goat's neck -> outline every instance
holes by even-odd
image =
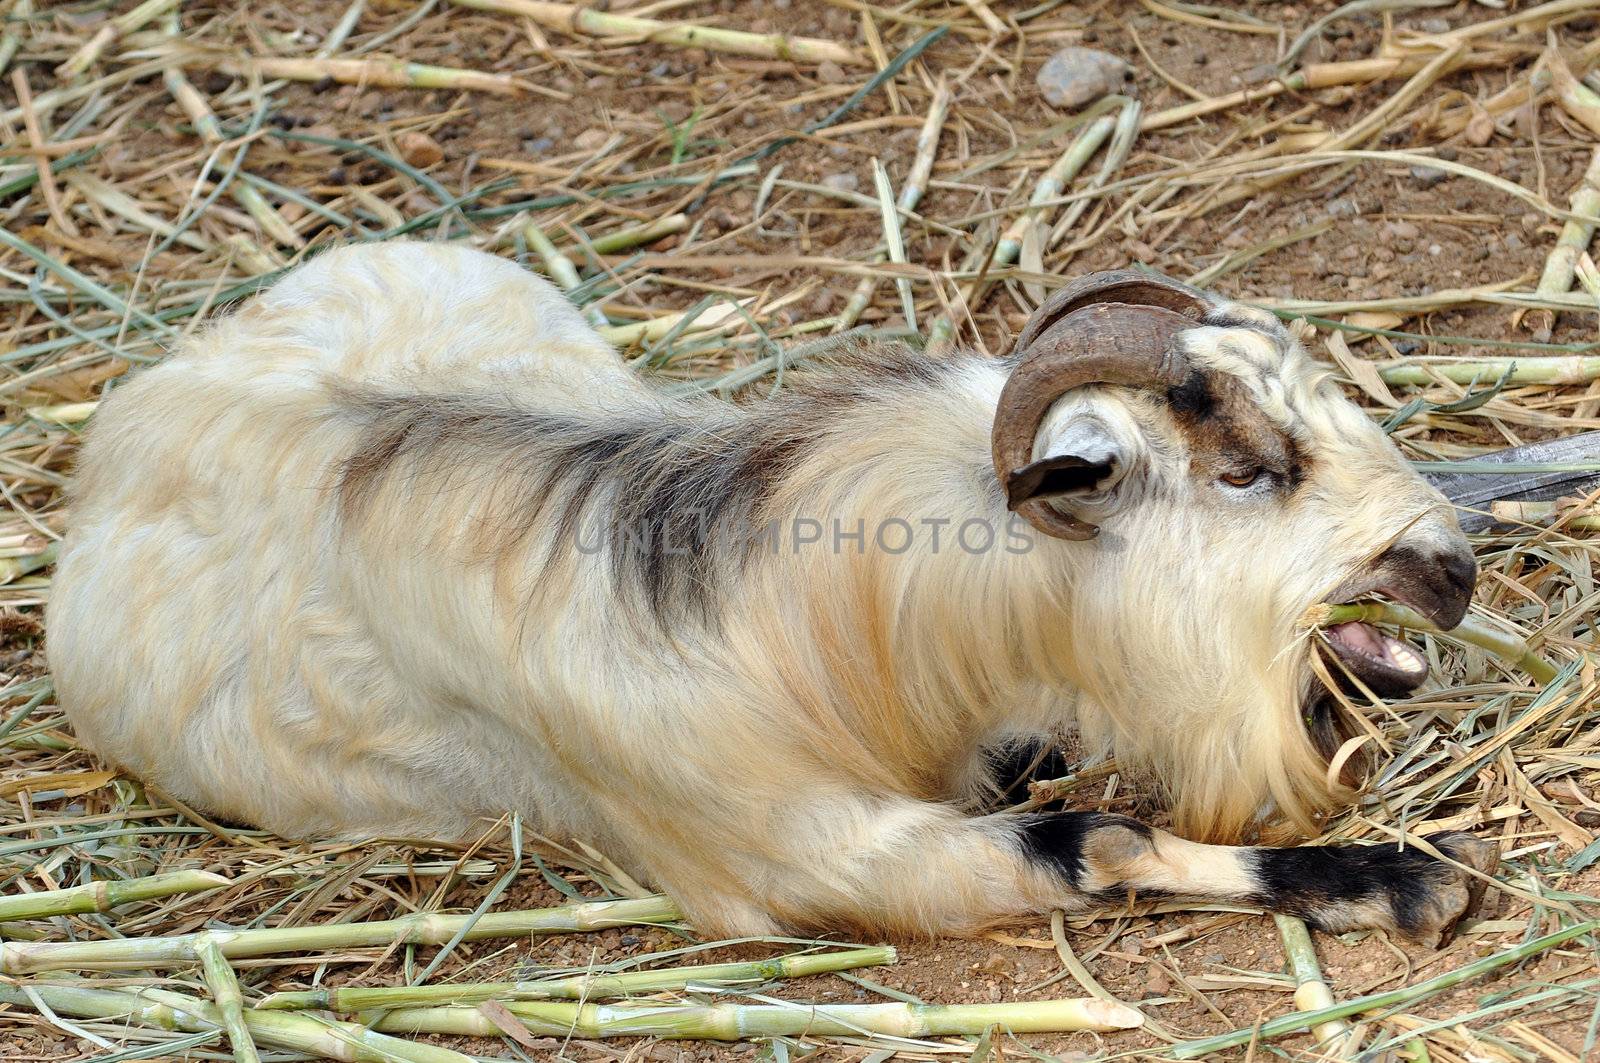
[[[974,362],[942,386],[885,396],[883,403],[842,420],[830,439],[790,479],[772,506],[777,532],[749,573],[742,622],[762,632],[779,682],[826,741],[828,759],[927,797],[950,797],[981,744],[997,735],[1059,724],[1072,683],[1063,666],[1073,659],[1064,611],[1071,545],[1047,540],[1007,512],[992,470],[988,437],[1002,375],[992,366]]]

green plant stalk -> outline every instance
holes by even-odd
[[[1411,986],[1354,998],[1332,1007],[1295,1013],[1223,1035],[1180,1043],[1172,1048],[1173,1057],[1182,1060],[1193,1059],[1258,1040],[1262,1042],[1288,1034],[1297,1033],[1329,1021],[1410,1002],[1455,986],[1503,966],[1516,962],[1600,929],[1600,920],[1589,920],[1556,932],[1545,935]]]
[[[701,1005],[623,1004],[601,1005],[560,1002],[513,1002],[505,1007],[535,1035],[595,1038],[626,1036],[732,1041],[746,1038],[807,1035],[846,1036],[877,1034],[904,1037],[977,1035],[995,1026],[1011,1033],[1092,1031],[1105,1032],[1139,1027],[1143,1018],[1127,1006],[1091,998],[1046,1001],[956,1005],[920,1005],[901,1003],[850,1005],[744,1005],[728,1003]],[[499,1037],[499,1028],[478,1009],[467,1007],[400,1009],[377,1018],[372,1028],[385,1031]]]
[[[146,0],[133,9],[108,21],[96,34],[55,70],[56,76],[63,81],[70,81],[94,64],[107,46],[123,35],[129,33],[177,6],[180,0]]]
[[[688,225],[688,216],[682,213],[676,213],[642,225],[606,234],[588,241],[588,249],[597,254],[609,254],[648,244],[669,235],[683,231]]]
[[[235,973],[222,953],[215,940],[207,936],[197,944],[203,979],[210,992],[234,1052],[235,1063],[259,1063],[259,1054],[243,1014],[243,996]]]
[[[359,1025],[281,1012],[264,1012],[246,1008],[242,1016],[255,1042],[315,1057],[360,1063],[472,1063],[471,1057],[446,1048],[412,1042],[367,1030]],[[222,1017],[214,1004],[177,993],[150,988],[129,992],[48,985],[28,986],[52,1011],[76,1017],[114,1019],[142,1026],[190,1032],[223,1029]],[[0,1002],[32,1009],[35,1005],[22,986],[0,984]]]
[[[1312,626],[1323,627],[1354,621],[1372,624],[1385,624],[1444,635],[1469,643],[1514,663],[1541,684],[1552,682],[1560,672],[1557,667],[1531,651],[1524,640],[1467,617],[1456,627],[1445,633],[1420,614],[1404,606],[1382,602],[1362,603],[1318,606],[1308,611],[1306,619]]]
[[[8,26],[0,36],[0,74],[4,74],[21,45],[21,37],[15,28]],[[6,13],[5,20],[20,23],[33,13],[33,0],[17,0]]]
[[[903,266],[907,262],[900,222],[888,173],[879,159],[874,157],[872,161],[874,183],[889,261]],[[917,330],[914,295],[909,277],[897,277],[895,283],[901,297],[903,315],[908,329]]]
[[[913,212],[925,191],[936,157],[939,139],[947,117],[952,95],[942,77],[937,86],[927,115],[919,132],[914,160],[900,191],[896,204],[899,210],[906,213]],[[870,303],[878,281],[877,277],[867,276],[860,280],[831,328],[836,334],[853,326]],[[874,262],[883,262],[889,256],[887,249],[874,255]]]
[[[1593,239],[1596,227],[1592,221],[1586,220],[1600,214],[1600,147],[1596,147],[1587,168],[1570,200],[1571,216],[1564,223],[1556,243],[1547,258],[1536,291],[1540,296],[1560,295],[1572,289],[1578,263]],[[1549,340],[1556,314],[1548,309],[1537,309],[1529,313],[1527,323],[1533,329],[1536,339]]]
[[[528,244],[540,257],[547,275],[560,287],[569,293],[583,285],[574,262],[559,249],[536,223],[529,221],[523,226],[522,235]],[[599,307],[592,305],[579,310],[589,323],[598,328],[606,328],[611,324]]]
[[[1002,237],[992,259],[992,267],[1011,265],[1017,260],[1025,233],[1045,207],[1046,202],[1060,196],[1064,188],[1071,182],[1116,129],[1118,120],[1115,116],[1106,115],[1085,126],[1063,154],[1041,177],[1030,200],[1030,206],[1017,217]]]
[[[525,17],[540,25],[562,33],[643,39],[655,43],[760,57],[811,62],[831,61],[841,65],[862,65],[866,59],[849,47],[828,40],[746,32],[618,14],[609,14],[583,5],[539,0],[453,0],[458,6]]]
[[[1379,375],[1387,384],[1424,386],[1436,383],[1441,378],[1459,384],[1493,382],[1509,372],[1508,385],[1541,384],[1582,384],[1600,378],[1600,356],[1561,356],[1507,359],[1487,359],[1432,362],[1412,361],[1379,367]]]
[[[209,65],[220,72],[240,77],[279,78],[292,81],[315,82],[328,78],[337,83],[397,89],[444,89],[481,91],[494,94],[515,95],[523,91],[516,80],[507,75],[466,69],[435,66],[382,57],[351,59],[327,59],[257,56],[240,57],[222,56],[212,59],[200,55],[194,61],[195,65]]]
[[[197,945],[202,937],[214,938],[224,958],[235,959],[304,952],[400,944],[441,945],[449,942],[471,916],[419,913],[390,920],[317,926],[205,932],[164,938],[130,938],[99,941],[37,943],[0,942],[0,974],[18,975],[55,970],[106,970],[149,969],[194,964],[200,959]],[[667,923],[682,918],[673,902],[662,895],[645,898],[592,902],[517,912],[490,913],[477,918],[464,940],[527,935],[594,931],[613,927]]]
[[[682,989],[687,985],[735,986],[894,963],[897,955],[892,947],[876,947],[825,953],[792,955],[754,962],[714,964],[612,974],[585,974],[519,982],[371,988],[349,987],[270,994],[257,1007],[268,1010],[324,1009],[349,1014],[362,1011],[450,1004],[475,1004],[483,1001],[596,1000]]]
[[[1295,1006],[1302,1011],[1314,1011],[1334,1006],[1336,1002],[1321,970],[1308,927],[1302,919],[1290,915],[1273,914],[1274,920],[1297,987],[1294,996]],[[1319,1051],[1335,1058],[1342,1058],[1349,1047],[1351,1026],[1343,1019],[1333,1019],[1315,1026],[1311,1031],[1318,1043]]]
[[[209,891],[229,884],[229,880],[219,875],[198,870],[186,870],[123,881],[102,881],[51,891],[0,897],[0,922],[93,912],[103,912],[119,905],[176,895]],[[6,561],[27,561],[32,559],[20,558]]]

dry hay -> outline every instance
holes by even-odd
[[[268,927],[289,932],[260,954],[227,960],[221,933],[161,969],[88,974],[96,987],[240,1000],[188,1032],[70,1015],[26,994],[72,976],[35,973],[0,985],[27,1000],[0,1012],[6,1059],[249,1058],[224,1032],[271,992],[487,980],[776,956],[794,943],[694,943],[690,930],[643,927],[536,940],[462,941],[489,914],[645,892],[583,847],[523,846],[503,822],[467,848],[403,841],[304,846],[216,823],[79,752],[54,703],[39,627],[75,444],[99,394],[212,315],[328,244],[408,235],[495,248],[555,277],[647,372],[730,393],[780,385],[784,367],[843,330],[1000,351],[1023,316],[1060,278],[1133,260],[1307,317],[1319,349],[1415,459],[1437,463],[1600,426],[1594,325],[1600,279],[1586,250],[1600,195],[1597,3],[1378,2],[1208,6],[1171,0],[1079,4],[944,0],[898,4],[615,3],[606,14],[524,1],[43,4],[9,0],[0,47],[7,87],[0,137],[0,398],[0,568],[0,899],[187,870],[223,876],[185,893],[4,924],[3,939],[99,943]],[[1327,838],[1374,840],[1459,826],[1501,837],[1506,855],[1487,910],[1442,952],[1403,951],[1372,935],[1317,939],[1333,1000],[1387,991],[1324,1044],[1284,1026],[1294,984],[1259,914],[1134,909],[961,943],[908,944],[900,965],[766,989],[770,968],[726,989],[660,990],[656,1000],[1026,1001],[1086,992],[1139,1004],[1150,1022],[1136,1034],[908,1039],[794,1034],[767,1042],[771,1057],[869,1058],[1094,1053],[1172,1056],[1175,1042],[1242,1030],[1219,1054],[1513,1060],[1593,1058],[1600,1015],[1595,945],[1580,921],[1599,915],[1600,711],[1595,698],[1595,516],[1589,499],[1516,511],[1522,522],[1476,539],[1483,572],[1474,615],[1514,632],[1559,671],[1546,683],[1446,637],[1427,639],[1438,687],[1358,714],[1378,769],[1359,808],[1328,825]],[[1071,43],[1108,48],[1133,62],[1129,93],[1065,114],[1041,104],[1032,76],[1047,55]],[[516,1038],[447,1042],[478,1056],[583,1059],[738,1055],[735,1049],[527,1034],[492,1006],[468,1010]],[[295,953],[293,928],[353,924],[416,913],[463,915],[426,935]],[[1078,804],[1154,814],[1141,790],[1100,765],[1056,784]],[[351,1055],[350,1033],[322,1025],[321,1051]],[[692,29],[698,21],[768,35],[751,41]]]

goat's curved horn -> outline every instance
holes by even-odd
[[[1193,327],[1212,304],[1202,292],[1168,279],[1133,271],[1093,273],[1055,292],[1030,318],[1017,340],[1018,363],[1002,391],[992,431],[993,464],[1009,499],[1014,476],[1032,461],[1035,437],[1051,405],[1072,389],[1094,384],[1109,384],[1145,389],[1163,389],[1180,384],[1188,373],[1187,363],[1172,341],[1178,332]],[[1088,540],[1098,534],[1098,527],[1058,511],[1041,498],[1015,501],[1014,510],[1042,533],[1063,539]]]

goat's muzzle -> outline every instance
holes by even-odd
[[[1469,545],[1457,536],[1442,546],[1400,542],[1378,557],[1356,581],[1341,588],[1329,601],[1347,601],[1363,595],[1378,595],[1410,608],[1444,631],[1459,625],[1470,603],[1477,576],[1477,566]],[[1416,688],[1427,675],[1426,662],[1413,647],[1364,623],[1354,622],[1332,626],[1325,631],[1326,645],[1342,665],[1372,691],[1384,697],[1403,696]]]

